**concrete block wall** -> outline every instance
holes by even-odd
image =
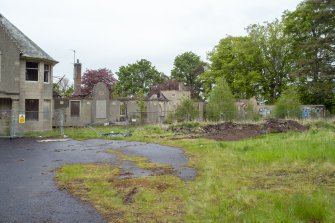
[[[83,126],[87,125],[92,124],[92,99],[69,98],[68,98],[64,99],[54,99],[54,111],[53,122],[53,126],[58,127],[60,126],[61,119],[63,119],[63,126]],[[70,103],[72,101],[79,101],[80,103],[80,115],[75,117],[71,116]]]
[[[36,62],[39,64],[38,77],[38,81],[26,81],[26,60],[20,59],[20,89],[19,108],[20,112],[24,113],[25,109],[25,99],[39,99],[39,120],[37,121],[33,120],[33,121],[26,120],[26,124],[23,124],[24,128],[24,131],[31,131],[38,130],[36,131],[48,130],[52,130],[52,111],[50,106],[50,118],[48,119],[44,119],[44,101],[46,100],[50,101],[50,105],[51,107],[52,101],[52,69],[51,69],[49,78],[49,82],[44,82],[44,64],[48,63],[34,60],[27,60],[30,62]],[[51,68],[51,64],[48,64]]]
[[[110,103],[110,107],[109,120],[111,122],[116,122],[120,121],[120,116],[121,102],[116,100],[112,100]]]

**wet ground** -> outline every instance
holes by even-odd
[[[39,142],[35,139],[0,139],[0,222],[47,222],[54,223],[59,222],[66,223],[105,222],[102,216],[89,203],[83,203],[78,199],[63,191],[58,190],[53,180],[54,176],[53,170],[63,164],[103,162],[110,163],[121,167],[128,177],[136,177],[156,174],[156,173],[138,168],[134,163],[127,161],[121,161],[115,155],[104,153],[108,149],[114,149],[123,153],[129,156],[144,156],[154,163],[169,164],[174,168],[176,175],[185,180],[192,180],[195,176],[195,172],[193,169],[183,166],[189,162],[181,149],[151,144],[127,141],[97,140],[99,139],[81,141],[71,140],[59,142]]]

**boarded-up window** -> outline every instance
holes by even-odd
[[[44,120],[50,120],[50,116],[51,104],[50,100],[44,100],[43,109],[43,114]]]
[[[26,99],[25,102],[25,112],[26,120],[29,120],[38,121],[39,117],[39,100],[37,99]]]
[[[70,101],[70,113],[71,117],[79,117],[80,115],[80,101]]]
[[[106,100],[97,100],[96,103],[96,118],[106,118]]]
[[[32,62],[26,62],[26,80],[29,81],[38,81],[38,63]]]

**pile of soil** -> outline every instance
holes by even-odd
[[[263,129],[265,132],[266,133],[284,133],[290,131],[296,131],[300,132],[304,131],[308,129],[308,127],[304,126],[293,120],[288,120],[272,119],[268,119],[263,125]]]
[[[202,128],[204,133],[204,137],[217,140],[234,141],[243,139],[247,138],[251,138],[262,134],[273,133],[282,133],[290,131],[297,131],[301,132],[306,130],[309,128],[302,125],[297,122],[292,120],[288,120],[268,119],[265,123],[261,124],[241,124],[230,122],[219,123],[219,124],[208,125]]]

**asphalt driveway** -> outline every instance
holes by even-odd
[[[42,222],[83,223],[106,222],[102,216],[88,203],[84,203],[64,191],[59,191],[54,182],[54,174],[53,170],[63,164],[78,163],[83,163],[104,162],[119,166],[132,177],[151,175],[156,174],[149,171],[141,169],[136,166],[131,162],[118,160],[116,156],[103,152],[107,149],[115,149],[124,153],[130,156],[145,156],[151,161],[157,163],[170,164],[175,170],[177,175],[185,180],[190,180],[194,178],[196,172],[192,169],[184,166],[188,161],[181,149],[151,144],[126,141],[98,140],[97,139],[80,141],[72,140],[57,142],[39,142],[35,139],[26,139],[25,138],[12,140],[6,139],[0,139],[0,222],[4,222],[8,223],[15,222]]]

